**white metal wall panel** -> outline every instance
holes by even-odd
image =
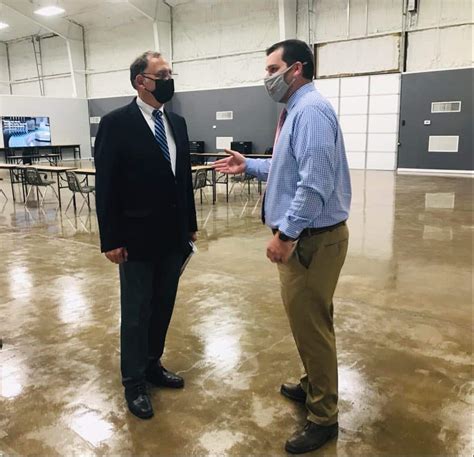
[[[367,96],[357,96],[353,97],[341,97],[340,104],[340,115],[357,114],[367,114],[367,110],[368,98]]]
[[[368,133],[397,133],[398,129],[399,119],[399,114],[370,114],[369,117]]]
[[[396,153],[375,153],[369,152],[367,155],[367,169],[380,170],[394,170],[396,167]]]
[[[398,135],[399,110],[400,74],[389,74],[315,80],[315,86],[319,88],[321,93],[330,95],[329,99],[333,106],[339,106],[338,118],[343,132],[349,165],[351,169],[369,169],[392,170],[396,168],[396,158]]]
[[[365,133],[367,130],[367,115],[341,115],[339,119],[342,130],[346,133]]]

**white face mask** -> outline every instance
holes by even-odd
[[[265,78],[264,79],[264,84],[268,94],[276,102],[280,102],[284,97],[295,80],[295,77],[289,84],[285,81],[284,76],[293,66],[292,65],[282,72]]]

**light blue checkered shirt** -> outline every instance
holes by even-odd
[[[265,197],[265,223],[272,228],[277,228],[291,238],[297,238],[303,229],[331,226],[348,218],[351,200],[351,188],[350,177],[342,133],[335,113],[329,102],[317,91],[312,83],[308,83],[297,90],[290,98],[286,106],[287,116],[274,149],[272,159],[246,159],[246,173],[268,182]]]

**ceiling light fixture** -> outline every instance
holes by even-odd
[[[51,5],[53,6],[48,6],[40,8],[34,11],[34,13],[40,15],[49,17],[50,16],[54,16],[59,15],[65,12],[66,11],[62,8],[57,6]]]
[[[0,30],[3,29],[5,29],[9,27],[9,24],[0,21]]]

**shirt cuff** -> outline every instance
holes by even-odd
[[[253,176],[257,176],[258,174],[258,163],[257,159],[252,159],[246,158],[245,160],[246,170],[245,168],[245,173]]]
[[[289,237],[295,239],[297,239],[305,227],[300,227],[299,224],[292,223],[286,219],[285,219],[279,227],[278,226],[279,231],[283,233]]]

